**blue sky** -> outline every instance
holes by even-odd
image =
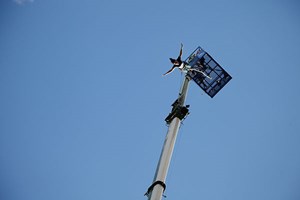
[[[0,196],[2,200],[119,199],[147,199],[143,195],[151,183],[167,129],[164,120],[170,111],[172,102],[176,99],[183,76],[178,70],[167,76],[161,77],[171,66],[168,58],[178,56],[181,41],[184,45],[184,59],[199,45],[212,55],[234,78],[212,100],[196,84],[191,83],[187,99],[191,112],[180,130],[167,179],[166,199],[247,200],[295,200],[300,198],[300,127],[299,106],[300,98],[299,69],[300,23],[299,4],[296,0],[238,1],[105,1],[54,0],[48,1],[34,0],[2,0],[0,6]]]

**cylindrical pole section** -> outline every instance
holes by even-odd
[[[165,182],[171,159],[177,136],[181,121],[178,117],[174,117],[170,123],[161,154],[157,167],[153,182],[154,184],[150,187],[152,187],[150,192],[149,190],[148,199],[149,200],[161,200],[162,198],[165,187]],[[178,99],[178,102],[180,106],[184,106],[185,101],[188,88],[189,81],[190,79],[186,76],[185,75],[185,79],[181,87]]]
[[[153,182],[158,181],[162,181],[164,184],[165,182],[172,155],[179,127],[180,127],[181,120],[177,117],[172,120],[172,121],[169,126],[168,132],[166,136],[163,148],[161,155],[160,160],[157,167],[156,175]],[[154,186],[152,191],[149,196],[149,200],[159,200],[161,199],[163,194],[164,188],[162,185],[158,184]]]

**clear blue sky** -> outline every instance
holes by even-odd
[[[181,41],[184,45],[184,59],[199,45],[212,55],[234,78],[212,100],[196,84],[191,83],[187,99],[191,113],[180,130],[167,180],[166,199],[179,200],[185,199],[226,200],[300,200],[300,85],[299,81],[300,69],[300,4],[297,0],[265,1],[258,0],[246,1],[177,1],[51,0],[1,0],[0,9],[0,200],[60,200],[147,199],[143,195],[151,183],[167,129],[164,120],[171,109],[171,103],[176,99],[183,76],[177,70],[165,77],[161,77],[171,66],[168,57],[177,57]]]

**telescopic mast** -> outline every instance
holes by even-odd
[[[167,124],[168,123],[169,127],[161,153],[152,185],[148,189],[148,191],[144,194],[148,196],[148,200],[161,200],[166,186],[165,182],[175,144],[177,136],[181,122],[185,117],[188,113],[188,106],[185,106],[185,101],[188,89],[190,78],[186,75],[184,81],[181,87],[178,99],[172,104],[173,107],[171,112],[166,119]]]

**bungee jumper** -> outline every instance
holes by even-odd
[[[202,74],[206,77],[210,79],[211,79],[211,77],[207,75],[203,72],[196,69],[191,68],[187,62],[183,61],[182,60],[181,58],[183,50],[183,45],[181,42],[181,46],[179,56],[178,55],[177,59],[171,58],[169,58],[171,62],[173,65],[173,67],[168,71],[164,74],[162,75],[164,76],[170,73],[176,68],[180,69],[183,72],[187,73],[189,71],[194,71],[198,72]]]
[[[183,44],[181,42],[181,47],[179,55],[177,59],[169,58],[171,62],[173,65],[173,67],[168,71],[164,74],[162,75],[164,76],[172,72],[175,68],[180,68],[178,69],[183,70],[185,66],[186,64],[187,66],[187,63],[181,60],[182,52],[183,48]]]

